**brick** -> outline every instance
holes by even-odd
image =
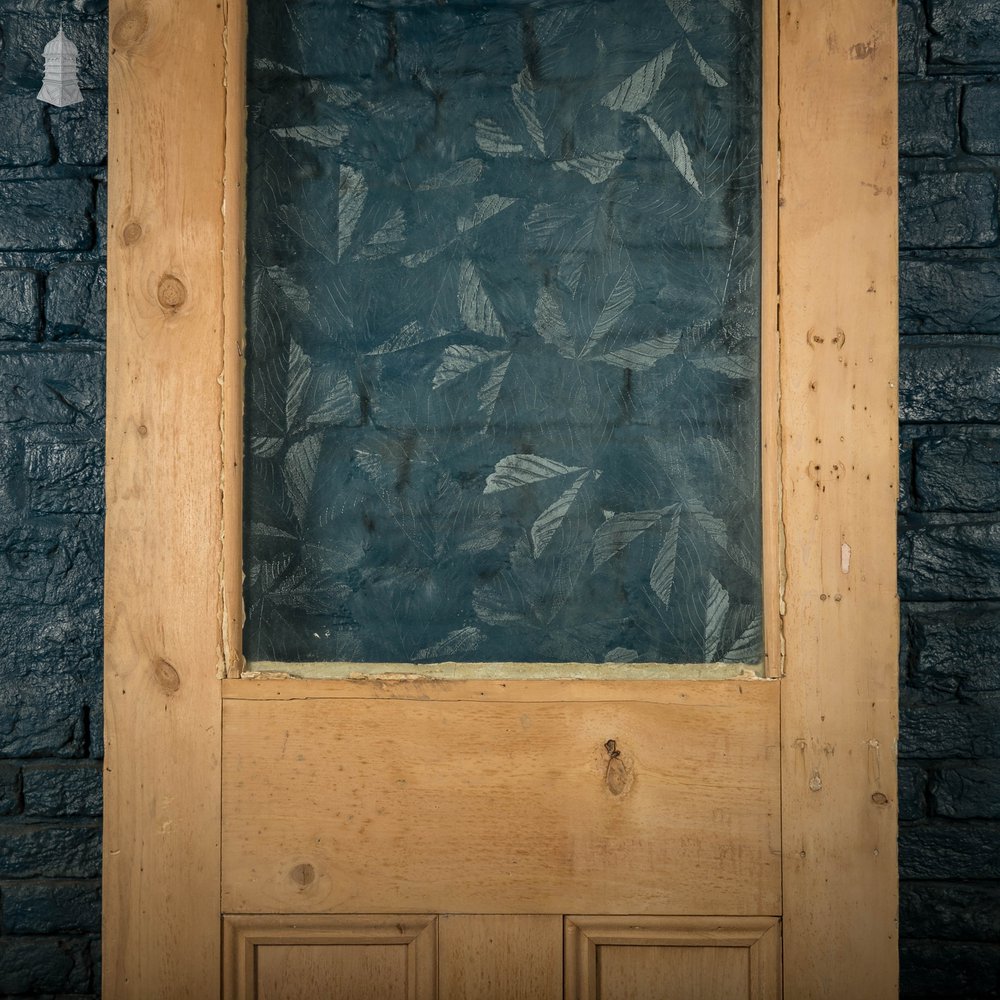
[[[104,451],[102,445],[93,441],[70,442],[37,441],[26,443],[24,451],[24,474],[28,485],[27,508],[33,513],[50,514],[88,513],[102,514],[104,509]]]
[[[932,0],[930,18],[931,43],[930,54],[931,62],[954,68],[974,67],[1000,63],[1000,8],[994,0]]]
[[[900,324],[903,333],[1000,333],[1000,260],[982,260],[954,259],[945,261],[926,261],[904,260],[900,262]]]
[[[900,0],[897,10],[899,71],[900,75],[916,75],[922,69],[925,59],[927,43],[923,8],[919,0]]]
[[[6,604],[13,608],[20,604],[28,605],[85,606],[91,603],[95,594],[99,594],[102,577],[102,555],[95,543],[100,541],[70,528],[32,526],[13,530],[0,536],[0,593],[4,593]]]
[[[982,517],[975,520],[949,521],[911,516],[902,519],[900,527],[899,584],[901,598],[911,600],[946,600],[959,598],[969,600],[1000,598],[1000,521]]]
[[[931,1000],[935,998],[960,998],[964,1000],[995,1000],[1000,984],[1000,946],[994,944],[924,941],[902,942],[900,954],[901,962],[900,997],[904,1000]]]
[[[903,636],[908,688],[926,702],[959,699],[966,703],[991,702],[993,695],[1000,694],[1000,609],[996,605],[953,604],[905,606]]]
[[[934,815],[958,819],[1000,819],[1000,762],[984,762],[970,765],[952,766],[935,771],[930,780],[929,789]]]
[[[31,817],[100,817],[102,805],[102,772],[99,763],[86,762],[78,764],[67,763],[25,766],[22,779],[23,783],[24,813]]]
[[[53,108],[50,112],[51,125],[59,162],[74,165],[100,165],[105,163],[107,158],[107,93],[102,89],[83,92],[84,102],[64,108]]]
[[[971,821],[963,824],[939,823],[900,827],[899,839],[900,877],[916,879],[1000,879],[1000,852],[996,848],[1000,834],[1000,824],[978,821]]]
[[[903,432],[900,437],[899,460],[899,478],[897,502],[897,511],[901,513],[908,511],[911,506],[911,491],[913,471],[913,441]]]
[[[997,388],[1000,384],[1000,343],[986,338],[942,338],[903,338],[900,353],[900,418],[902,422],[967,423],[990,423],[996,420],[1000,410],[997,400]]]
[[[102,355],[89,351],[72,351],[23,350],[19,351],[0,351],[0,425],[9,424],[35,428],[52,424],[61,430],[71,427],[99,427],[104,421],[104,360]]]
[[[966,87],[962,104],[961,125],[962,142],[965,149],[974,153],[993,155],[1000,154],[1000,85],[993,84]]]
[[[42,180],[14,180],[0,181],[0,250],[19,251],[70,251],[87,250],[94,244],[91,218],[93,195],[91,182],[78,179],[46,179]]]
[[[898,768],[898,794],[899,816],[901,820],[909,821],[923,818],[926,812],[925,803],[927,776],[923,768],[900,761]]]
[[[98,182],[96,192],[96,212],[97,246],[103,257],[106,253],[107,245],[107,229],[108,201],[107,182],[102,180]]]
[[[904,881],[900,886],[900,930],[903,937],[930,938],[995,942],[1000,940],[1000,883],[933,883]]]
[[[915,509],[922,511],[982,512],[1000,510],[1000,438],[993,436],[978,436],[973,432],[955,436],[931,437],[915,441],[913,477]]]
[[[997,182],[992,174],[967,172],[963,173],[925,173],[914,175],[903,175],[900,179],[900,241],[903,248],[972,248],[989,246],[997,240]]]
[[[95,825],[82,826],[50,825],[25,825],[3,824],[0,828],[0,878],[97,878],[101,871],[100,829]]]
[[[10,762],[0,761],[0,816],[7,816],[16,814],[21,811],[21,770],[19,765]]]
[[[44,107],[32,93],[17,92],[0,94],[0,121],[4,122],[0,133],[0,166],[23,166],[48,164],[52,158],[51,144],[45,124]]]
[[[932,759],[936,760],[955,759],[974,760],[985,757],[1000,757],[1000,702],[989,707],[950,704],[906,707],[901,710],[899,753],[902,758]]]
[[[4,77],[15,85],[36,92],[40,84],[44,45],[59,32],[60,13],[64,13],[63,28],[66,35],[78,48],[78,76],[81,87],[85,89],[104,88],[107,80],[107,46],[108,22],[105,7],[88,2],[84,17],[64,6],[47,4],[48,10],[36,1],[32,4],[5,3],[4,34]]]
[[[0,992],[25,996],[38,996],[45,993],[74,994],[89,992],[92,983],[89,939],[84,938],[68,939],[29,937],[0,937]]]
[[[97,881],[72,881],[33,880],[22,882],[10,882],[0,886],[2,898],[2,932],[8,934],[63,934],[99,932],[101,923],[101,900],[100,887]]]
[[[924,79],[901,83],[899,90],[899,139],[900,155],[907,156],[949,155],[955,151],[958,140],[958,91],[955,86]]]
[[[37,692],[26,690],[23,681],[11,681],[0,676],[0,755],[11,757],[82,757],[86,749],[86,732],[83,715],[83,697],[73,697],[73,685],[69,683],[62,686],[46,685]]]
[[[81,705],[90,703],[94,684],[101,679],[101,592],[97,589],[77,602],[68,602],[64,605],[24,604],[0,604],[0,661],[5,665],[0,680],[21,688],[11,688],[18,699],[28,705],[47,699],[71,698]],[[99,552],[101,534],[97,531],[81,525],[81,536]],[[45,664],[44,672],[39,670],[39,664]]]
[[[40,323],[39,314],[39,279],[36,272],[23,269],[6,268],[0,270],[0,340],[36,340],[39,332]]]
[[[106,268],[103,264],[69,263],[54,268],[50,273],[46,285],[46,323],[45,334],[47,339],[60,340],[68,337],[103,340],[106,333],[106,295],[107,277]]]

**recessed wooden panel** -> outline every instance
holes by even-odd
[[[518,688],[523,701],[490,700],[509,697],[505,682],[456,682],[435,699],[435,685],[397,685],[398,698],[375,698],[378,683],[325,682],[354,696],[338,699],[296,697],[297,684],[281,685],[285,699],[225,701],[223,908],[230,912],[338,912],[375,911],[555,913],[586,910],[651,913],[779,912],[778,844],[777,685],[766,681],[729,682],[587,683],[586,700],[574,701],[574,685],[524,682]],[[245,680],[227,688],[238,693]]]
[[[559,1000],[562,996],[562,967],[563,919],[554,915],[450,915],[439,918],[439,1000]]]
[[[256,966],[256,1000],[314,1000],[321,997],[363,998],[367,1000],[407,1000],[407,961],[406,948],[398,945],[330,945],[286,946],[274,945],[258,948]]]
[[[599,948],[597,992],[599,1000],[680,1000],[709,1000],[716,997],[737,1000],[748,997],[748,975],[749,959],[746,949],[728,949],[709,947],[641,947],[608,945]]]
[[[779,924],[775,918],[570,917],[566,919],[565,976],[565,1000],[704,1000],[779,1000],[781,993]]]
[[[348,998],[352,1000],[436,1000],[436,918],[431,916],[355,915],[336,917],[278,917],[263,915],[226,917],[224,921],[226,959],[224,996],[229,1000],[317,1000],[321,998]]]

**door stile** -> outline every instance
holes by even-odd
[[[110,999],[161,1000],[218,996],[220,979],[221,680],[222,451],[220,374],[223,368],[222,250],[223,231],[225,11],[221,5],[175,0],[142,3],[114,0],[110,3],[107,414],[107,497],[105,563],[105,756],[103,995]]]
[[[793,998],[895,997],[898,989],[897,933],[896,779],[898,614],[896,591],[895,511],[897,492],[897,219],[896,20],[893,0],[839,0],[827,3],[781,0],[780,261],[782,520],[788,542],[784,600],[785,668],[782,690],[783,953],[786,995]]]

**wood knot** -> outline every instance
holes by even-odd
[[[157,291],[158,303],[166,310],[175,311],[183,305],[187,297],[187,292],[183,283],[173,275],[165,275],[160,281]]]
[[[297,885],[304,888],[311,884],[315,879],[315,868],[310,864],[304,863],[294,866],[290,873],[290,879]]]
[[[127,224],[124,229],[122,234],[122,238],[124,245],[129,246],[133,245],[139,241],[142,236],[143,232],[141,225],[134,221]]]
[[[148,16],[145,5],[134,8],[126,13],[117,21],[112,30],[111,37],[113,45],[119,48],[128,48],[134,45],[145,33],[148,27]]]
[[[610,739],[603,745],[609,757],[606,768],[605,779],[608,788],[612,795],[619,796],[625,792],[629,784],[629,775],[628,770],[621,756],[621,751],[617,749],[615,739]]]
[[[878,805],[886,805],[889,801],[888,797],[882,792],[878,791],[871,795],[871,800]]]
[[[180,675],[174,666],[167,660],[159,658],[154,666],[154,674],[158,684],[168,694],[173,694],[177,692],[181,683]]]

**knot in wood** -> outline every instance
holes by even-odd
[[[611,794],[617,797],[625,792],[629,783],[629,772],[621,756],[621,751],[617,749],[616,740],[610,739],[603,745],[609,756],[605,776],[606,784]]]
[[[134,45],[145,33],[148,27],[148,16],[145,4],[134,8],[122,16],[113,27],[111,34],[112,43],[119,48],[128,48]]]
[[[180,676],[177,670],[170,662],[163,658],[159,658],[154,665],[154,674],[157,682],[162,689],[168,694],[173,694],[177,692],[181,684]]]
[[[315,879],[315,868],[310,864],[304,863],[295,866],[290,873],[290,879],[299,886],[304,888],[312,883]]]
[[[157,292],[158,303],[166,310],[175,311],[186,301],[187,293],[185,286],[175,275],[165,275],[160,281]]]
[[[127,224],[124,229],[122,235],[123,243],[127,246],[131,246],[138,242],[142,235],[143,231],[141,225],[134,221]]]

